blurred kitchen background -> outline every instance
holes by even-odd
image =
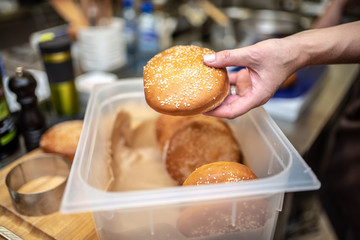
[[[147,58],[157,52],[176,44],[195,44],[211,48],[215,51],[248,45],[260,40],[272,37],[282,37],[311,27],[312,22],[323,12],[329,0],[247,0],[185,1],[155,0],[146,5],[142,0],[106,0],[102,1],[76,0],[72,1],[64,0],[47,1],[43,0],[0,0],[0,30],[1,34],[0,47],[5,59],[9,50],[21,57],[27,57],[27,62],[36,57],[27,52],[26,45],[30,45],[35,51],[39,41],[40,35],[50,29],[59,35],[68,33],[67,23],[73,20],[73,32],[84,26],[92,26],[104,24],[95,19],[101,17],[105,18],[114,17],[122,18],[123,41],[118,44],[125,44],[126,39],[132,42],[127,45],[130,49],[127,58],[119,62],[118,67],[109,69],[121,77],[142,76],[141,66],[136,70],[133,60],[137,57],[135,64],[142,65]],[[157,36],[150,40],[155,43],[142,45],[141,31],[154,31]],[[349,20],[359,17],[359,9],[350,6],[346,10],[344,16]],[[66,2],[76,2],[80,9],[75,9],[64,4]],[[6,65],[5,67],[9,76],[15,67]],[[76,62],[79,54],[74,50],[73,55]],[[84,69],[79,68],[77,73],[83,73]],[[143,52],[149,52],[148,56],[144,56]],[[137,37],[132,36],[134,30]],[[74,39],[76,44],[76,36],[72,35]]]
[[[89,92],[94,83],[111,81],[126,78],[142,77],[142,68],[153,55],[171,46],[179,44],[193,44],[210,48],[216,51],[246,46],[268,38],[286,36],[311,27],[313,22],[322,14],[330,0],[221,0],[210,1],[200,0],[155,0],[151,1],[131,0],[51,0],[0,0],[0,51],[5,78],[14,74],[16,67],[20,66],[29,70],[39,78],[46,79],[43,59],[39,50],[39,43],[65,37],[71,40],[71,51],[74,68],[74,80],[81,81],[85,79],[89,82],[83,86],[77,82],[82,112],[74,118],[81,118],[85,110]],[[324,210],[324,201],[316,194],[300,193],[295,195],[289,194],[287,198],[298,200],[288,208],[285,203],[279,222],[275,239],[316,239],[320,240],[355,239],[352,234],[332,210],[331,206]],[[339,113],[339,109],[345,101],[358,67],[353,67],[329,71],[324,67],[303,72],[301,76],[309,76],[316,80],[337,75],[346,72],[350,74],[347,87],[339,98],[337,104],[326,117],[307,142],[301,143],[302,139],[292,134],[294,128],[312,125],[315,114],[307,113],[313,118],[298,119],[304,109],[304,104],[310,99],[297,98],[292,103],[289,97],[283,102],[274,102],[274,108],[278,109],[289,102],[299,109],[292,115],[275,112],[272,116],[280,118],[277,122],[306,161],[318,172],[316,168],[318,164],[310,161],[324,155],[325,143],[332,125]],[[360,19],[360,8],[349,1],[344,13],[344,22]],[[38,94],[39,101],[49,97],[47,90],[47,80],[45,80],[43,92]],[[11,112],[18,111],[14,97],[9,96],[8,101]],[[270,113],[273,108],[269,105],[267,109]]]

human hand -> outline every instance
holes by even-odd
[[[216,67],[241,66],[247,67],[238,72],[229,74],[229,80],[231,85],[235,85],[236,91],[235,95],[231,94],[226,98],[220,106],[213,110],[206,113],[208,115],[227,118],[235,118],[245,113],[254,108],[264,104],[270,99],[282,83],[293,73],[300,68],[297,58],[299,55],[299,50],[292,47],[290,42],[286,39],[270,39],[248,47],[231,50],[227,50],[204,56],[204,63],[209,66]]]

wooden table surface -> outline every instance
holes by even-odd
[[[17,213],[13,206],[8,190],[5,183],[5,179],[9,171],[19,163],[29,158],[42,153],[42,150],[36,149],[13,162],[4,168],[0,170],[0,226],[3,226],[22,238],[27,240],[30,239],[73,239],[85,240],[90,239],[97,239],[97,236],[94,223],[93,218],[91,213],[71,214],[63,214],[58,211],[52,214],[34,217],[26,216]]]

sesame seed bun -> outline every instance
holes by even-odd
[[[209,184],[218,183],[237,182],[247,180],[257,179],[257,177],[251,169],[245,165],[237,162],[214,162],[212,163],[206,164],[198,168],[190,174],[183,184],[183,186]]]
[[[146,100],[149,106],[158,112],[166,114],[183,116],[204,113],[218,107],[229,93],[229,82],[226,70],[225,68],[214,68],[207,66],[203,63],[203,55],[214,53],[214,51],[209,49],[196,46],[174,46],[154,56],[147,64],[144,68],[143,76],[144,80],[144,91]]]
[[[53,126],[45,132],[42,136],[40,140],[40,147],[44,152],[49,153],[54,153],[62,155],[67,158],[72,162],[76,151],[81,132],[83,124],[83,120],[70,120],[63,122],[59,123]]]
[[[181,213],[177,221],[177,229],[188,238],[204,238],[208,239],[213,237],[217,239],[227,239],[236,237],[236,239],[261,239],[263,232],[263,227],[271,216],[270,207],[266,199],[251,199],[245,200],[239,199],[236,201],[226,201],[222,200],[214,204],[194,205],[187,208]],[[258,178],[251,169],[244,165],[236,162],[215,162],[201,166],[191,173],[182,186],[226,183],[253,180]]]
[[[238,162],[242,162],[242,153],[237,142],[232,133],[231,129],[223,119],[203,115],[185,116],[177,116],[161,115],[157,121],[156,131],[157,137],[162,149],[163,157],[167,171],[171,177],[181,185],[190,174],[197,168],[205,164],[219,161]]]

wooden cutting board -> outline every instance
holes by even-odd
[[[8,172],[19,163],[43,152],[39,149],[37,149],[27,154],[0,170],[0,225],[5,227],[23,239],[72,239],[87,240],[98,239],[96,233],[94,222],[91,213],[71,214],[63,214],[59,212],[44,216],[34,217],[25,216],[17,213],[12,204],[8,190],[5,183],[5,179]]]

